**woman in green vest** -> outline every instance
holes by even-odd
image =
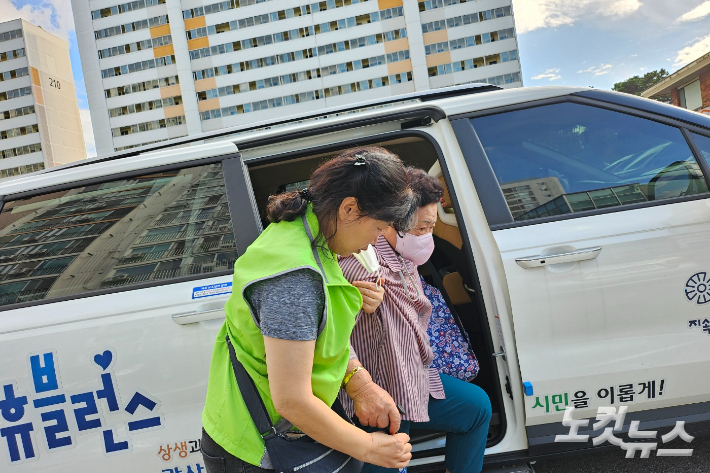
[[[362,368],[351,362],[349,338],[364,297],[366,304],[382,299],[382,290],[354,287],[343,276],[337,258],[359,252],[378,239],[381,232],[391,225],[400,231],[406,231],[416,209],[413,195],[408,188],[405,167],[397,156],[382,148],[366,147],[347,150],[320,166],[312,175],[307,189],[279,194],[269,199],[267,211],[271,223],[235,263],[232,295],[225,307],[226,319],[217,337],[212,356],[203,421],[202,450],[207,472],[274,473],[262,435],[253,422],[237,384],[230,359],[227,337],[234,348],[237,359],[253,382],[274,426],[284,418],[317,442],[364,462],[390,468],[404,468],[411,458],[409,436],[397,433],[400,417],[393,399],[374,383]],[[341,387],[353,398],[356,408],[372,425],[391,426],[390,433],[367,433],[343,419],[331,409]]]

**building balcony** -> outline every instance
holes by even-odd
[[[119,274],[105,280],[101,283],[100,288],[108,288],[117,287],[149,281],[154,281],[167,279],[184,276],[209,273],[219,271],[231,270],[237,258],[231,258],[226,260],[221,260],[214,262],[189,264],[178,268],[173,268],[165,270],[151,271],[135,274]]]

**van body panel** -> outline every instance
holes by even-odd
[[[527,447],[527,440],[522,428],[525,421],[525,414],[522,396],[516,394],[522,392],[513,327],[507,301],[508,295],[503,264],[497,244],[489,228],[475,187],[463,153],[450,122],[443,121],[431,128],[430,133],[438,131],[438,140],[444,152],[444,161],[457,196],[458,209],[467,232],[464,237],[470,244],[472,255],[475,260],[489,326],[494,333],[490,333],[497,350],[505,352],[506,356],[496,358],[507,426],[505,435],[499,443],[487,449],[485,454],[491,454],[522,450]],[[505,385],[507,381],[511,384],[512,398],[507,394]]]
[[[697,250],[710,235],[710,205],[702,200],[595,216],[493,232],[504,261],[511,301],[522,379],[532,383],[535,395],[526,397],[526,426],[559,422],[565,407],[563,393],[571,406],[576,393],[583,391],[589,400],[587,409],[577,409],[579,418],[595,417],[597,407],[623,404],[633,411],[710,401],[710,381],[696,375],[710,360],[710,347],[702,330],[690,330],[687,321],[704,317],[704,307],[688,300],[685,291],[689,278],[710,266],[710,257]],[[535,255],[549,255],[588,247],[602,247],[601,253],[593,260],[524,269],[516,263],[515,259]],[[637,395],[639,384],[656,380],[656,393]],[[619,386],[633,384],[633,394],[619,396]],[[550,396],[550,405],[545,405],[545,396]],[[551,405],[553,394],[559,402]],[[613,389],[616,401],[610,402]],[[533,407],[538,399],[543,406]]]
[[[63,471],[67,468],[109,471],[156,471],[177,466],[197,471],[203,460],[199,451],[201,417],[214,338],[224,319],[224,305],[231,292],[231,266],[238,244],[242,253],[260,231],[261,223],[254,220],[254,205],[248,176],[233,144],[210,145],[190,156],[187,149],[177,162],[198,158],[178,165],[167,153],[142,160],[106,162],[100,169],[89,167],[67,170],[67,174],[81,176],[59,190],[17,200],[18,194],[6,196],[2,248],[4,265],[35,264],[34,246],[82,241],[80,249],[63,252],[73,259],[57,271],[37,266],[32,270],[53,279],[39,300],[25,299],[25,307],[5,309],[0,326],[0,352],[4,361],[0,377],[4,402],[25,402],[20,416],[2,406],[0,454],[13,471]],[[99,231],[66,234],[61,231],[104,223],[92,223],[71,220],[104,212],[104,208],[124,210]],[[3,271],[3,302],[7,308],[8,287],[44,279],[24,279],[12,271]],[[236,244],[229,215],[238,217],[240,237]],[[205,163],[205,156],[218,151],[225,158],[213,157]],[[33,243],[26,244],[23,235],[31,235]],[[88,281],[79,288],[72,279]],[[140,281],[144,287],[125,285]]]
[[[677,120],[685,111],[670,119],[658,115],[661,107],[652,114],[622,106],[563,98],[467,115],[473,126],[468,130],[460,120],[453,120],[459,140],[468,139],[469,168],[476,182],[494,177],[497,187],[483,204],[502,260],[522,381],[525,385],[525,422],[531,455],[541,453],[540,445],[555,438],[540,433],[560,428],[565,408],[575,407],[574,418],[595,418],[598,407],[627,406],[629,413],[644,412],[641,428],[666,427],[666,408],[686,406],[691,410],[710,399],[710,383],[696,375],[710,360],[703,306],[709,286],[706,280],[710,256],[699,250],[710,233],[710,195],[707,188],[706,159]],[[567,451],[575,446],[549,447]],[[700,417],[690,417],[694,422],[706,422]],[[510,223],[501,225],[500,215]]]
[[[2,315],[17,320],[14,331],[0,335],[3,357],[1,385],[13,384],[16,394],[29,397],[22,423],[31,422],[34,427],[32,434],[34,458],[10,463],[7,442],[2,441],[3,470],[23,472],[78,470],[83,471],[159,471],[171,463],[181,465],[201,460],[199,452],[189,452],[199,438],[201,414],[214,336],[224,317],[223,307],[227,297],[221,296],[200,300],[191,299],[194,287],[230,282],[230,275],[196,281],[54,303],[49,311],[46,305],[18,309]],[[34,391],[30,356],[39,356],[42,361],[47,354],[51,357],[59,383],[58,389],[46,392],[53,395],[64,395],[67,401],[55,407],[31,408],[33,402],[47,396]],[[64,413],[69,429],[56,437],[71,439],[69,446],[49,449],[44,429],[51,428],[54,422],[43,420],[41,416],[58,408]],[[176,313],[219,309],[222,314],[213,320],[187,325],[177,325],[172,318]],[[113,410],[105,399],[96,399],[96,392],[102,389],[102,375],[110,375],[119,409]],[[165,462],[159,454],[159,448],[184,442],[188,444],[184,460],[177,451],[172,462]],[[156,403],[152,410],[141,407],[131,414],[125,410],[137,392]],[[157,418],[160,423],[156,427],[134,432],[129,431],[128,422]],[[106,429],[111,431],[114,452],[105,453],[103,433]],[[85,404],[87,393],[93,393],[97,411],[83,419],[82,414],[91,411],[92,404]],[[94,428],[86,428],[87,420],[102,424]],[[2,422],[0,426],[5,427],[10,423]]]

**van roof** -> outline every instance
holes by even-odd
[[[629,102],[624,104],[708,127],[708,118],[664,104],[623,94],[581,87],[530,87],[503,89],[492,84],[474,83],[423,91],[322,109],[316,112],[297,114],[278,119],[274,119],[201,133],[65,164],[26,175],[33,176],[140,155],[145,156],[162,150],[220,142],[231,142],[238,145],[264,137],[276,138],[285,131],[300,128],[307,128],[309,123],[316,122],[325,125],[351,120],[354,113],[373,118],[395,112],[413,112],[425,108],[437,116],[434,120],[448,116],[569,95],[579,96],[612,103]],[[11,181],[17,183],[24,180],[24,176]]]
[[[160,142],[81,160],[50,168],[39,172],[51,172],[72,167],[85,165],[108,160],[125,158],[168,147],[176,147],[198,142],[226,139],[233,136],[246,134],[309,121],[324,120],[346,114],[351,114],[379,108],[385,108],[408,103],[422,103],[452,97],[457,97],[503,89],[500,87],[484,83],[473,83],[463,85],[423,91],[353,103],[341,106],[328,107],[315,112],[309,112],[253,123],[234,126]]]

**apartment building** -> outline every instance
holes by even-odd
[[[303,0],[141,0],[118,4],[113,0],[72,0],[77,34],[98,155],[178,137],[335,106],[428,89],[475,82],[485,82],[507,87],[520,87],[522,83],[511,0],[326,0],[313,3]]]
[[[86,158],[86,152],[69,54],[69,46],[67,42],[24,20],[18,19],[0,23],[0,178],[8,178]]]

